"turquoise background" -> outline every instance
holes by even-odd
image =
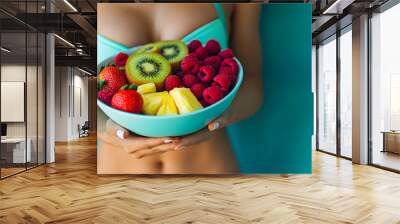
[[[264,103],[261,110],[254,116],[228,128],[231,139],[240,167],[241,173],[311,173],[313,118],[313,103],[311,65],[312,33],[311,29],[312,19],[312,4],[282,3],[262,5],[261,32],[263,59]]]

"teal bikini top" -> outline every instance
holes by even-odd
[[[214,39],[218,41],[223,49],[228,47],[228,37],[226,29],[226,21],[223,9],[220,3],[214,3],[214,7],[218,15],[218,18],[198,28],[184,37],[183,37],[182,41],[188,43],[193,40],[198,39],[204,44],[210,39]],[[137,48],[139,46],[132,47],[128,47],[116,42],[109,39],[97,33],[97,62],[98,64],[104,60],[119,53],[120,52],[129,50],[133,48]]]

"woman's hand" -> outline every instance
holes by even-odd
[[[170,151],[182,150],[194,145],[204,142],[210,139],[212,135],[212,131],[225,127],[229,121],[229,117],[226,113],[209,124],[207,128],[203,129],[198,132],[186,136],[178,137],[166,137],[152,138],[135,135],[115,123],[110,118],[106,124],[106,133],[98,133],[98,137],[105,142],[122,149],[128,153],[134,158],[139,159],[149,156],[164,153]]]
[[[177,145],[179,142],[179,138],[173,137],[167,137],[151,138],[135,135],[131,133],[127,130],[121,127],[109,119],[106,124],[106,132],[102,133],[99,133],[98,137],[105,142],[114,146],[122,149],[128,153],[133,157],[137,159],[152,155],[165,153],[165,152],[177,150]]]

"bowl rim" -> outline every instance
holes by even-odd
[[[220,100],[218,102],[206,107],[203,107],[202,109],[191,112],[190,113],[174,115],[165,115],[161,116],[151,115],[139,114],[127,112],[120,110],[114,108],[108,105],[101,101],[97,98],[97,104],[110,109],[120,114],[147,119],[158,119],[156,120],[163,119],[178,118],[187,117],[206,112],[207,111],[211,110],[216,107],[222,103],[223,99],[227,98],[232,95],[236,93],[240,87],[242,82],[243,82],[243,69],[242,65],[239,60],[235,57],[234,58],[239,66],[239,70],[235,87],[225,96]],[[98,68],[106,62],[109,61],[115,57],[113,56],[104,60],[97,65]],[[127,50],[129,51],[121,51],[124,52],[128,52],[130,53],[134,51],[130,50]]]

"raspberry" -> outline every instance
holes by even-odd
[[[220,56],[223,58],[233,58],[234,56],[233,51],[230,49],[228,48],[224,50],[219,53],[219,57]]]
[[[114,59],[115,64],[120,67],[125,66],[127,60],[129,56],[128,55],[121,52],[117,54]]]
[[[224,96],[226,96],[230,91],[231,90],[226,90],[222,89],[218,83],[214,82],[213,83],[212,81],[211,86],[220,88]]]
[[[165,88],[168,92],[169,91],[177,87],[183,86],[182,85],[181,80],[179,76],[177,75],[169,75],[165,80]]]
[[[230,88],[233,81],[230,75],[226,73],[223,73],[216,75],[213,79],[217,86],[219,86],[223,92],[225,92],[229,91]]]
[[[198,78],[194,75],[190,74],[186,74],[185,76],[184,74],[182,81],[185,86],[190,88],[190,87],[199,82]]]
[[[191,54],[187,56],[182,60],[181,65],[182,72],[185,74],[187,73],[191,74],[195,74],[199,71],[200,67],[200,61],[193,55]]]
[[[205,88],[204,84],[202,83],[197,83],[190,87],[190,88],[192,92],[196,97],[196,98],[200,100],[201,98],[202,100],[202,94]]]
[[[189,54],[184,58],[188,58],[197,59],[198,61],[198,57],[197,56],[194,52]]]
[[[230,74],[233,80],[235,79],[239,69],[239,67],[235,59],[231,58],[227,59],[224,59],[221,64],[220,67],[219,73],[226,72]]]
[[[97,94],[98,94],[97,96],[99,100],[100,98],[100,100],[108,105],[110,105],[112,97],[113,97],[115,91],[111,91],[109,88],[105,87],[106,88],[102,88]]]
[[[218,70],[220,66],[220,64],[222,60],[222,58],[218,56],[210,56],[212,57],[207,57],[204,61],[204,65],[209,65],[213,66],[215,70]]]
[[[205,47],[209,55],[216,55],[220,52],[221,48],[219,43],[216,40],[212,39],[210,40],[206,43]]]
[[[203,92],[203,98],[205,101],[206,102],[211,105],[217,102],[221,99],[223,98],[223,94],[222,90],[218,87],[214,86],[213,86],[206,88]]]
[[[195,40],[191,41],[188,45],[189,51],[190,53],[195,51],[198,47],[202,46],[201,42],[198,40]]]
[[[199,47],[194,51],[196,52],[194,52],[198,59],[202,60],[206,58],[208,56],[208,52],[205,47],[201,47],[203,46]]]
[[[206,65],[201,67],[197,75],[200,80],[205,83],[210,82],[213,78],[215,74],[215,71],[213,67],[209,65]]]
[[[229,67],[220,67],[219,71],[218,69],[218,74],[228,74],[234,82],[235,79],[236,81],[236,76],[233,72]]]

